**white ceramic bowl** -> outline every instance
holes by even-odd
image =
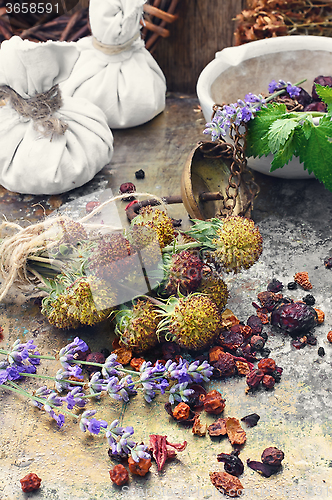
[[[319,75],[332,75],[332,38],[316,36],[290,36],[271,38],[252,42],[239,46],[226,48],[216,54],[215,59],[206,66],[200,75],[197,84],[197,94],[206,122],[211,121],[213,104],[231,103],[251,92],[255,94],[268,93],[268,85],[273,78],[276,82],[280,79],[294,83],[303,79],[308,79],[301,86],[311,94],[313,79]],[[253,169],[272,176],[288,178],[311,178],[297,158],[293,158],[287,166],[270,173],[272,155],[265,157],[248,159],[248,166]]]

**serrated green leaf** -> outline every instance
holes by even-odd
[[[332,112],[332,88],[328,86],[322,86],[316,83],[316,91],[320,98],[326,103],[328,107],[328,111]]]
[[[271,151],[268,142],[268,131],[273,122],[286,114],[286,107],[284,104],[274,103],[270,103],[266,107],[262,107],[261,110],[257,111],[255,118],[248,123],[246,154],[247,156],[260,157],[264,155],[267,156]]]
[[[294,138],[294,129],[293,129],[283,145],[282,145],[274,155],[273,161],[271,163],[271,167],[270,172],[272,172],[279,168],[281,168],[285,165],[292,159],[294,152],[296,146],[295,145],[293,140]]]
[[[311,116],[307,116],[303,121],[302,123],[302,127],[301,128],[304,134],[306,140],[308,140],[311,134],[313,126],[314,128],[315,126]]]
[[[309,140],[302,147],[299,152],[300,161],[304,163],[304,167],[308,170],[309,173],[313,172],[315,176],[319,181],[323,182],[326,188],[332,191],[332,123],[330,117],[327,116],[320,119],[319,126],[313,127]]]
[[[270,125],[268,135],[268,141],[269,147],[272,153],[277,153],[285,145],[288,140],[292,138],[294,129],[299,126],[300,126],[299,122],[293,119],[277,119]]]

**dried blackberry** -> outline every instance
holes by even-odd
[[[315,299],[312,294],[308,294],[302,298],[303,302],[305,302],[307,305],[312,306],[315,304]]]
[[[321,357],[325,356],[325,349],[323,347],[319,347],[318,351],[318,355]]]
[[[143,179],[145,178],[145,174],[144,170],[140,169],[139,170],[135,172],[135,175],[136,179]]]
[[[284,285],[279,281],[277,279],[273,278],[271,282],[268,284],[267,289],[269,291],[277,293],[278,292],[282,289]]]
[[[298,286],[296,282],[292,281],[291,283],[290,281],[287,285],[287,287],[289,290],[293,290],[297,289]]]

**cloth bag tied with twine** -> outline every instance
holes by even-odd
[[[74,43],[48,41],[44,43],[34,43],[15,36],[1,44],[0,59],[0,184],[10,191],[29,194],[59,194],[83,185],[87,182],[110,161],[113,153],[113,136],[107,124],[104,113],[87,99],[62,96],[58,84],[67,78],[80,55]]]
[[[83,38],[77,42],[77,47],[80,51],[80,55],[68,80],[62,84],[61,89],[64,94],[79,97],[85,97],[98,106],[105,112],[110,128],[127,128],[142,124],[150,120],[165,109],[166,80],[160,68],[152,56],[145,47],[143,41],[140,37],[140,22],[143,12],[143,6],[146,0],[90,0],[89,13],[91,28],[93,36]]]

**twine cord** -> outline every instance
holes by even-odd
[[[92,38],[92,43],[93,47],[107,55],[115,55],[131,49],[133,44],[140,36],[140,31],[139,31],[125,43],[116,45],[111,45],[105,44],[96,39],[93,35]]]

